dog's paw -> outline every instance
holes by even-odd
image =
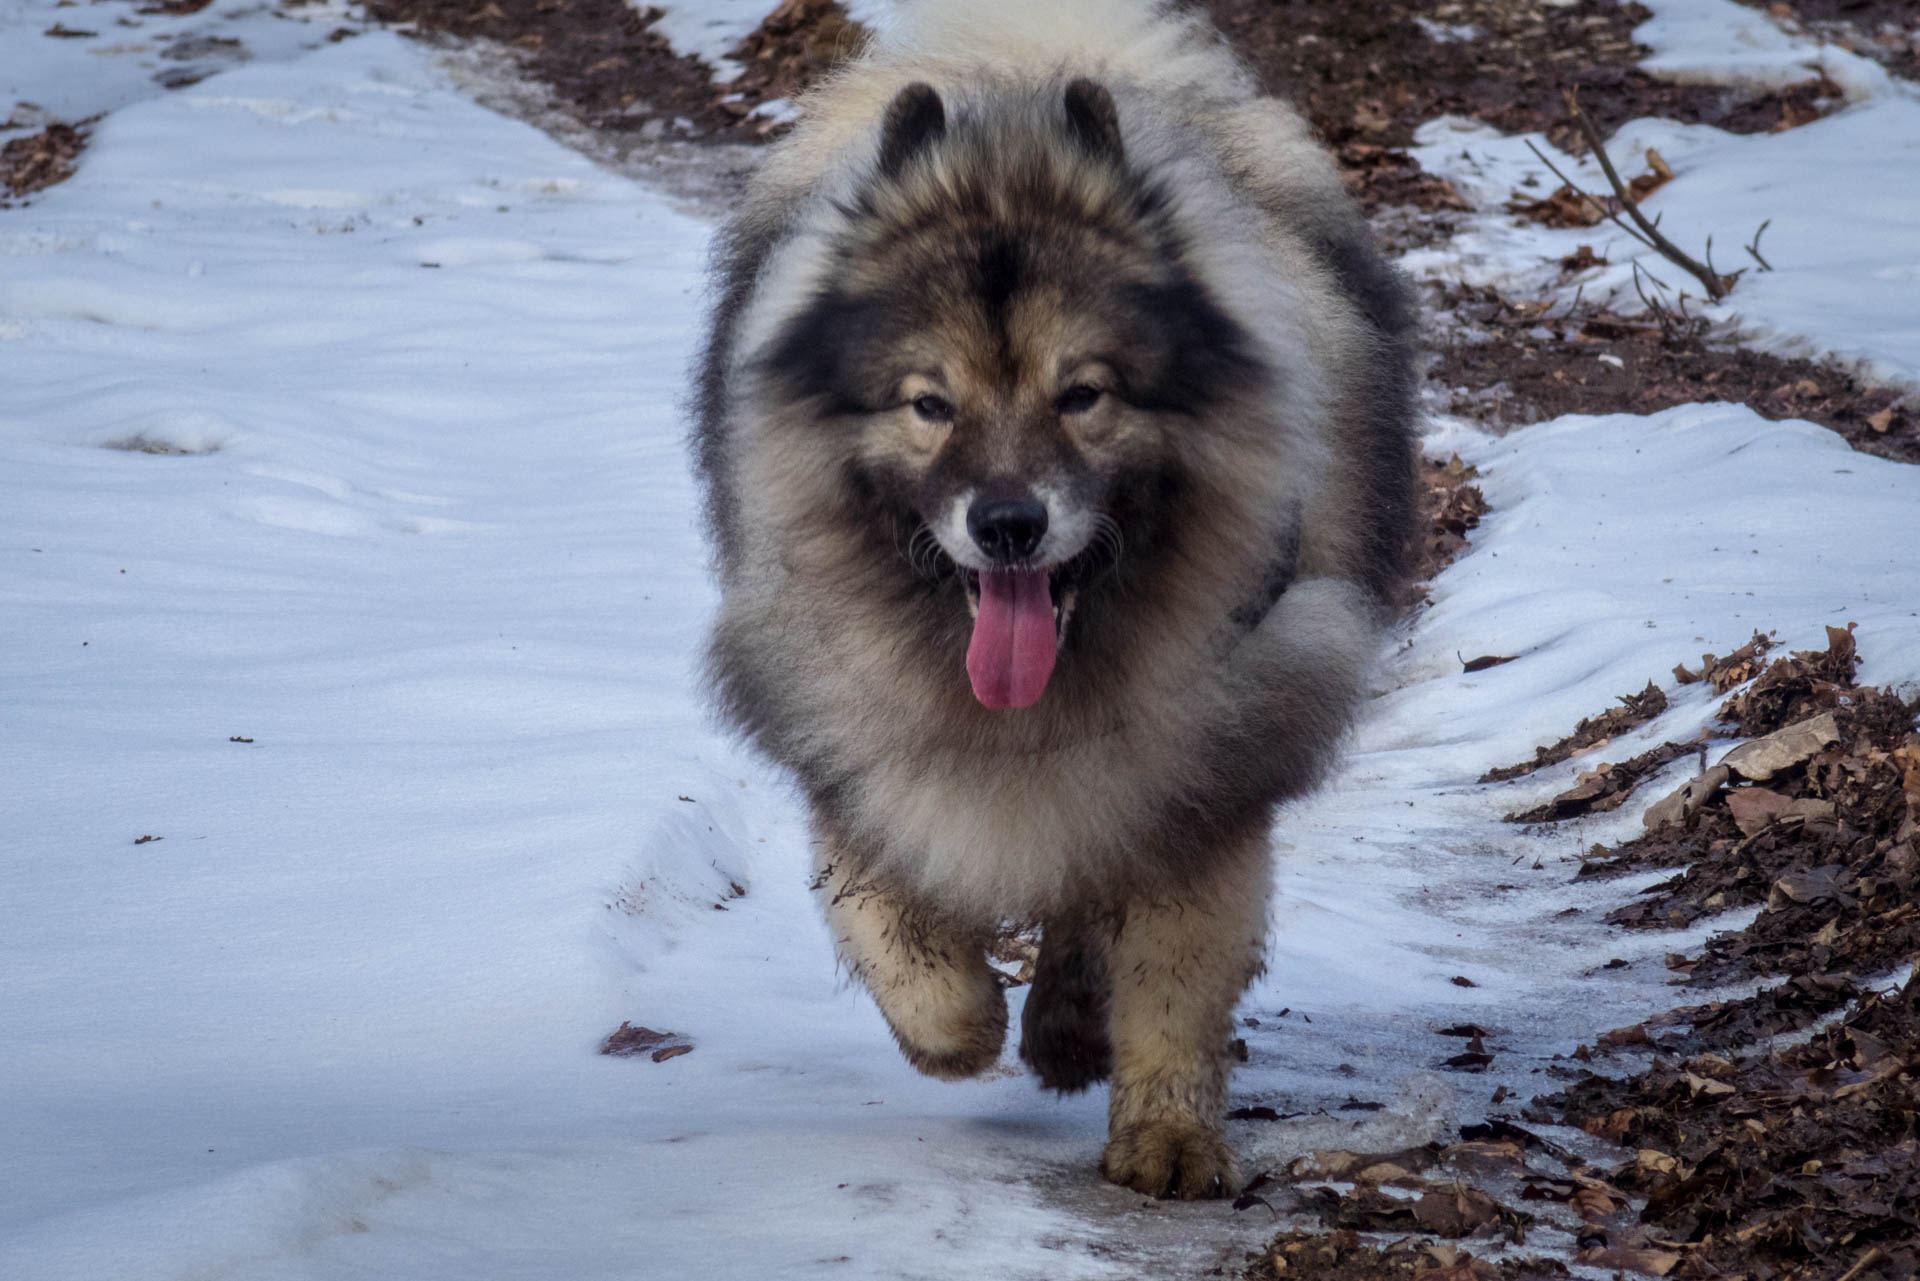
[[[1023,1012],[1019,1057],[1035,1071],[1043,1087],[1064,1094],[1082,1091],[1112,1074],[1112,1052],[1104,995],[1085,984],[1069,982],[1043,968],[1030,990]]]
[[[904,1020],[891,1023],[895,1039],[907,1061],[919,1072],[943,1080],[960,1080],[978,1076],[996,1063],[1005,1039],[1008,1020],[1005,999],[995,982],[968,1008],[943,1008],[936,1012],[922,1011],[907,1027]]]
[[[1150,1196],[1186,1200],[1219,1198],[1233,1194],[1240,1187],[1236,1156],[1221,1134],[1190,1122],[1165,1121],[1130,1126],[1114,1132],[1101,1161],[1101,1174],[1106,1180]]]

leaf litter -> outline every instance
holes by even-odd
[[[88,122],[73,123],[50,122],[38,132],[9,140],[0,149],[0,186],[13,196],[22,196],[48,188],[70,178],[75,171],[77,159],[89,136]]]
[[[1852,628],[1829,627],[1828,645],[1766,665],[1763,645],[1730,660],[1763,669],[1722,703],[1718,719],[1749,738],[1693,783],[1686,806],[1655,805],[1645,834],[1585,860],[1583,878],[1665,866],[1682,869],[1608,918],[1626,929],[1678,928],[1739,907],[1759,909],[1749,924],[1712,935],[1696,957],[1668,957],[1683,986],[1785,979],[1748,997],[1679,1007],[1597,1038],[1600,1056],[1628,1046],[1652,1054],[1648,1066],[1623,1078],[1581,1070],[1563,1090],[1535,1101],[1547,1114],[1628,1149],[1629,1157],[1606,1172],[1613,1184],[1645,1200],[1639,1218],[1677,1259],[1671,1275],[1690,1278],[1747,1275],[1826,1281],[1909,1277],[1920,1264],[1920,997],[1920,765],[1919,700],[1853,682],[1858,659]],[[1813,1027],[1808,1040],[1774,1040]],[[1712,679],[1712,656],[1695,679]]]
[[[690,1039],[675,1033],[655,1030],[623,1021],[620,1027],[606,1037],[599,1048],[599,1054],[617,1057],[636,1057],[645,1055],[657,1064],[691,1052],[694,1046]]]
[[[1678,928],[1739,907],[1760,909],[1748,924],[1712,935],[1695,955],[1668,954],[1676,984],[1700,987],[1776,979],[1750,996],[1680,1006],[1602,1033],[1547,1071],[1568,1083],[1523,1111],[1529,1121],[1570,1125],[1620,1149],[1612,1164],[1594,1164],[1504,1118],[1462,1129],[1462,1143],[1387,1154],[1317,1152],[1292,1164],[1283,1179],[1305,1183],[1294,1208],[1319,1215],[1324,1231],[1281,1233],[1245,1275],[1254,1278],[1508,1278],[1567,1275],[1560,1260],[1651,1277],[1775,1277],[1788,1281],[1893,1281],[1920,1268],[1920,837],[1920,700],[1854,682],[1859,657],[1852,627],[1829,627],[1826,646],[1770,662],[1768,635],[1674,673],[1681,683],[1705,683],[1725,697],[1716,719],[1742,741],[1680,791],[1693,799],[1671,822],[1658,802],[1641,837],[1589,853],[1579,875],[1590,880],[1654,866],[1679,871],[1609,916],[1620,929]],[[1518,777],[1659,718],[1667,702],[1652,683],[1505,776]],[[1506,1253],[1544,1228],[1569,1233],[1572,1246],[1520,1261]],[[1647,1066],[1621,1078],[1583,1067],[1627,1050]],[[1439,1029],[1485,1057],[1487,1028],[1466,1024]],[[1702,739],[1642,754],[1673,759],[1705,749]],[[1480,1258],[1452,1243],[1470,1237],[1497,1243]]]

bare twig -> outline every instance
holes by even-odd
[[[1564,93],[1565,103],[1589,145],[1622,206],[1643,234],[1641,240],[1700,280],[1710,298],[1717,301],[1729,293],[1740,273],[1723,275],[1688,255],[1669,240],[1641,212],[1613,165],[1597,129],[1579,106],[1576,94],[1569,90]]]
[[[1686,312],[1686,293],[1677,294],[1674,305],[1669,307],[1663,298],[1672,288],[1635,260],[1632,264],[1634,288],[1646,311],[1655,319],[1664,341],[1671,342],[1686,340],[1697,335],[1699,320]],[[1656,292],[1651,295],[1640,281],[1643,274],[1653,285]]]
[[[1750,243],[1744,246],[1746,250],[1755,260],[1763,271],[1772,271],[1771,264],[1759,253],[1759,241],[1764,232],[1770,224],[1771,219],[1767,219],[1761,223]]]
[[[1566,320],[1571,319],[1577,312],[1581,304],[1584,292],[1584,281],[1577,288],[1575,297],[1569,305],[1566,312],[1560,319]]]
[[[1868,1268],[1885,1256],[1879,1247],[1873,1247],[1868,1250],[1838,1281],[1852,1281]]]
[[[1607,208],[1603,201],[1588,195],[1572,179],[1567,177],[1529,138],[1525,144],[1566,187],[1590,201],[1604,216],[1632,238],[1648,248],[1657,250],[1657,246],[1633,227],[1622,221],[1617,213]]]
[[[1673,319],[1669,310],[1658,296],[1650,296],[1640,282],[1643,273],[1654,282],[1657,289],[1665,289],[1664,284],[1643,269],[1637,259],[1632,262],[1633,282],[1635,290],[1647,312],[1653,316],[1660,329],[1663,338],[1669,339],[1673,337]]]

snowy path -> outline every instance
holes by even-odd
[[[1017,1074],[951,1087],[913,1076],[864,997],[840,987],[804,885],[803,831],[789,792],[706,725],[691,670],[710,602],[675,408],[695,328],[706,225],[452,91],[421,51],[377,33],[125,108],[101,123],[78,176],[0,219],[0,953],[0,1277],[1089,1277],[1200,1274],[1273,1231],[1265,1211],[1146,1203],[1094,1180],[1105,1100],[1051,1100]],[[1572,765],[1492,792],[1470,781],[1697,654],[1770,626],[1800,646],[1828,622],[1857,619],[1866,681],[1920,678],[1918,472],[1851,453],[1825,431],[1702,406],[1648,418],[1565,420],[1494,442],[1452,425],[1437,443],[1481,464],[1495,512],[1380,679],[1385,692],[1337,784],[1289,819],[1271,973],[1248,998],[1250,1056],[1234,1099],[1321,1114],[1234,1130],[1252,1169],[1316,1146],[1393,1147],[1474,1118],[1498,1083],[1531,1094],[1546,1057],[1659,1001],[1675,936],[1615,937],[1598,920],[1622,887],[1569,887],[1578,850],[1631,825],[1631,813],[1534,838],[1499,825],[1497,814],[1564,786]],[[1497,1030],[1493,1074],[1438,1074],[1439,1027],[1467,1017]],[[592,1053],[623,1019],[689,1036],[694,1052],[659,1064]],[[1643,737],[1681,737],[1711,710],[1696,690]],[[1523,660],[1467,677],[1455,657],[1493,652]],[[1613,955],[1634,963],[1597,984],[1583,976]],[[1388,1110],[1339,1112],[1350,1095]]]

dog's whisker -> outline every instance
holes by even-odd
[[[946,576],[942,562],[947,558],[930,526],[921,523],[908,539],[904,554],[909,564],[917,575],[930,581],[938,581]]]
[[[1105,549],[1105,558],[1117,567],[1124,553],[1124,534],[1117,520],[1105,513],[1099,513],[1095,518],[1093,542]]]

